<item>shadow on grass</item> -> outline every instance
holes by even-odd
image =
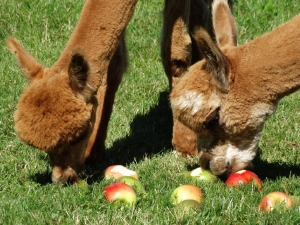
[[[260,178],[260,179],[264,180],[268,179],[269,180],[275,180],[279,178],[280,177],[289,177],[293,175],[300,176],[300,165],[294,164],[287,164],[279,161],[277,162],[273,162],[271,163],[261,159],[262,150],[260,149],[259,148],[259,153],[254,160],[253,163],[255,167],[254,171]]]
[[[30,176],[33,181],[41,185],[42,186],[50,184],[52,184],[51,175],[51,168],[50,171],[48,166],[47,168],[46,166],[45,171],[41,172],[41,171]],[[41,154],[38,156],[39,160],[47,161],[48,165],[50,165],[50,161],[49,158],[47,154]]]
[[[116,141],[111,148],[107,149],[107,156],[111,163],[118,164],[125,164],[134,161],[138,161],[146,156],[150,156],[171,148],[172,128],[173,121],[172,120],[172,113],[169,104],[169,92],[161,92],[159,98],[158,102],[156,106],[152,107],[146,115],[137,115],[131,123],[130,126],[130,134],[126,137]]]
[[[45,172],[37,173],[31,176],[31,179],[35,182],[41,185],[42,186],[49,185],[47,184],[52,184],[51,176],[51,172],[47,171]]]
[[[150,157],[163,151],[172,148],[171,140],[172,136],[172,126],[173,122],[172,118],[172,114],[169,103],[169,92],[165,91],[160,93],[158,104],[151,108],[147,114],[143,115],[136,115],[132,122],[130,124],[130,131],[129,135],[121,139],[115,141],[111,147],[106,150],[106,157],[103,163],[100,165],[87,166],[86,170],[87,174],[93,174],[89,182],[94,182],[102,178],[103,174],[102,173],[107,166],[114,164],[120,164],[125,165],[132,162],[138,162],[145,157]]]

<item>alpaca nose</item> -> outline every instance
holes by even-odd
[[[200,155],[199,164],[201,168],[206,170],[210,170],[209,163],[210,165],[209,161],[210,163],[210,159],[202,155],[201,157]]]
[[[63,169],[59,167],[53,167],[52,172],[51,178],[53,183],[60,184],[72,184],[78,181],[78,177],[76,171],[70,167],[68,167],[65,169]]]

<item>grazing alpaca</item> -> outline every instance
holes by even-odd
[[[206,58],[185,69],[187,72],[173,88],[171,95],[171,104],[174,117],[194,131],[197,136],[197,145],[200,155],[200,166],[211,170],[214,174],[219,175],[227,174],[247,167],[255,156],[263,126],[268,116],[274,112],[280,99],[300,89],[300,14],[296,17],[268,33],[252,41],[241,46],[236,47],[237,31],[235,23],[226,0],[214,0],[212,7],[213,23],[217,45],[204,29],[199,28],[194,35],[200,51]]]
[[[26,73],[29,85],[23,92],[19,101],[15,115],[15,129],[21,140],[49,154],[52,169],[52,181],[56,183],[76,182],[78,172],[86,160],[99,161],[104,153],[104,141],[106,136],[108,123],[112,110],[115,95],[126,67],[126,49],[124,39],[125,29],[133,13],[137,0],[87,0],[82,10],[80,19],[69,41],[57,62],[50,68],[46,68],[38,62],[14,39],[7,39],[8,48],[17,58]]]
[[[165,72],[168,78],[170,90],[175,86],[182,77],[186,74],[189,67],[203,58],[202,53],[198,49],[195,39],[190,35],[198,26],[205,27],[212,37],[214,34],[212,27],[211,14],[211,8],[212,0],[165,0],[161,47],[161,57]],[[198,155],[196,144],[196,136],[194,132],[175,118],[174,119],[172,143],[175,149],[184,155]],[[230,7],[233,5],[233,0],[228,0]]]

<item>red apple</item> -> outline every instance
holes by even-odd
[[[273,210],[277,207],[289,208],[293,206],[293,201],[291,197],[283,192],[276,191],[270,193],[263,198],[259,206],[259,208],[262,212],[263,211],[269,212]]]
[[[189,184],[185,184],[178,187],[172,192],[170,200],[172,204],[176,205],[185,200],[194,200],[200,203],[204,200],[204,197],[202,192],[197,186]]]
[[[133,206],[136,205],[137,201],[137,197],[136,193],[133,188],[128,185],[124,183],[118,182],[117,182],[110,185],[105,188],[103,193],[106,199],[107,200],[114,203],[124,203],[129,206]]]
[[[192,176],[197,181],[203,181],[214,182],[218,181],[218,177],[210,172],[209,170],[205,170],[200,167],[195,169],[190,172],[190,176]]]
[[[237,186],[243,184],[248,184],[253,182],[258,188],[259,191],[261,191],[263,186],[261,181],[256,174],[248,170],[241,170],[231,174],[226,181],[226,185],[231,186]]]
[[[145,194],[146,192],[141,182],[137,179],[133,177],[129,176],[122,176],[124,177],[120,177],[117,181],[118,182],[124,183],[130,186],[139,194]]]
[[[104,173],[106,179],[110,179],[112,178],[117,179],[123,176],[130,176],[136,178],[134,179],[138,179],[138,175],[135,171],[128,169],[125,167],[121,165],[111,165],[113,166],[109,166],[105,171],[105,175]]]

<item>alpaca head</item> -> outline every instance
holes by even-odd
[[[225,175],[248,167],[255,156],[260,138],[260,134],[269,115],[275,111],[278,101],[283,97],[299,89],[300,85],[299,78],[300,61],[299,56],[299,33],[294,33],[299,23],[300,17],[286,25],[281,26],[279,30],[270,33],[242,46],[236,47],[237,29],[226,0],[214,0],[212,7],[213,12],[213,22],[216,38],[216,44],[203,28],[198,28],[194,35],[199,49],[205,59],[191,66],[188,71],[173,89],[171,95],[171,105],[174,117],[193,130],[197,136],[197,146],[200,157],[200,166],[210,170],[217,175]]]
[[[14,117],[15,121],[15,129],[20,139],[26,143],[48,153],[52,167],[52,178],[53,182],[60,183],[73,182],[77,180],[77,171],[84,161],[85,150],[92,128],[94,116],[93,109],[96,102],[94,98],[94,90],[89,84],[89,65],[81,49],[76,48],[70,53],[69,62],[66,62],[65,68],[46,68],[35,60],[15,39],[8,39],[7,44],[9,49],[18,59],[26,74],[29,84],[23,91],[18,103]]]
[[[223,81],[219,78],[212,76],[209,66],[203,61],[192,66],[187,73],[174,88],[171,94],[171,103],[173,114],[177,119],[197,133],[197,146],[200,156],[200,163],[201,167],[211,170],[214,174],[219,175],[228,174],[234,171],[246,168],[254,158],[259,139],[259,136],[265,119],[256,120],[256,118],[250,121],[256,115],[245,113],[249,111],[248,106],[235,101],[229,103],[228,98],[231,98],[231,90],[229,89],[230,83],[227,83],[226,79]],[[226,60],[220,58],[217,60],[224,61],[224,66],[226,66]],[[230,68],[223,67],[224,72]]]

